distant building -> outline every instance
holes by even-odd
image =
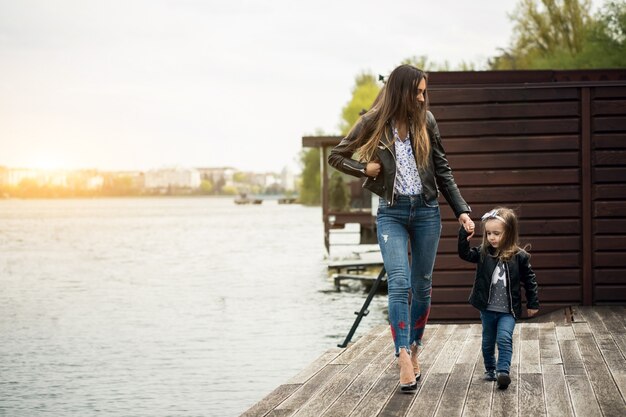
[[[68,174],[63,171],[36,170],[16,168],[18,169],[5,169],[2,178],[2,183],[11,186],[19,186],[24,180],[30,180],[39,186],[45,186],[68,187]]]
[[[200,174],[202,180],[206,180],[210,181],[213,185],[215,192],[219,193],[225,185],[226,186],[231,187],[235,186],[235,175],[238,171],[234,168],[230,167],[215,167],[209,168],[206,167],[202,168],[195,168]]]
[[[281,185],[285,191],[295,191],[296,187],[296,176],[290,168],[286,166],[281,172]]]
[[[189,188],[194,189],[200,187],[201,181],[201,175],[199,171],[195,169],[171,168],[167,169],[150,170],[145,173],[145,188],[152,189],[183,188]]]

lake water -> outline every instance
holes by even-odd
[[[151,198],[141,199],[51,200],[0,200],[0,416],[237,416],[326,351],[342,342],[364,300],[363,290],[335,292],[324,254],[321,209],[266,201],[260,206],[236,206],[230,198]],[[355,339],[375,325],[385,323],[386,298],[378,295],[357,332]]]

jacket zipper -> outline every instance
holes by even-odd
[[[342,165],[347,168],[353,170],[351,171],[356,171],[362,173],[363,173],[363,170],[358,169],[351,166],[344,161],[343,163],[342,161]]]
[[[397,168],[398,170],[397,163],[397,159],[395,153],[395,143],[394,146],[394,152],[390,152],[392,151],[388,148],[387,148],[392,155],[396,166],[394,172],[394,179],[390,205],[393,205],[394,203],[395,188],[397,175]],[[395,137],[394,140],[395,142]]]
[[[514,318],[516,318],[512,303],[511,284],[510,274],[508,266],[508,263],[505,263],[506,274],[508,283],[507,284],[507,291],[509,296],[509,300],[510,304],[509,305],[510,311]]]

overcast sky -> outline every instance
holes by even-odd
[[[386,74],[408,56],[427,55],[432,62],[449,61],[452,66],[464,60],[482,64],[509,43],[512,25],[506,15],[515,9],[516,0],[453,1],[287,0],[73,0],[0,0],[0,166],[119,169],[147,169],[168,166],[231,166],[242,170],[279,171],[287,165],[297,168],[297,155],[301,148],[301,136],[320,130],[336,135],[341,109],[350,98],[355,76],[364,70]]]

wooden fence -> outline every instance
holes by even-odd
[[[430,73],[429,90],[431,109],[436,118],[456,181],[473,211],[472,216],[475,220],[494,206],[504,205],[515,209],[520,218],[521,242],[531,244],[531,264],[537,273],[543,310],[547,311],[568,305],[626,303],[626,70],[595,70],[591,71],[535,71]],[[466,303],[473,279],[472,266],[459,259],[456,253],[458,223],[444,199],[440,198],[443,226],[435,269],[431,318],[436,319],[476,318],[478,313]],[[373,223],[364,213],[331,213],[327,206],[327,168],[324,162],[324,220],[327,225],[330,215],[340,224],[352,220],[367,227]],[[303,146],[321,146],[323,158],[340,137],[304,137]],[[479,245],[479,237],[472,243]]]

